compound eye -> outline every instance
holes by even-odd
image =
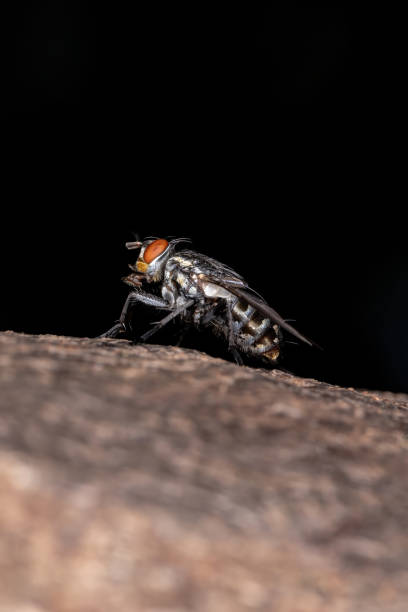
[[[153,242],[145,249],[143,257],[144,261],[148,264],[158,257],[162,253],[163,253],[168,246],[168,241],[164,239],[158,239]]]

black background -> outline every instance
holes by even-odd
[[[401,97],[398,89],[404,73],[398,69],[398,16],[355,7],[297,3],[254,3],[243,8],[153,6],[141,9],[122,4],[53,1],[48,3],[37,2],[2,11],[3,71],[2,197],[1,230],[2,259],[1,328],[27,332],[94,336],[108,328],[118,317],[128,289],[120,281],[133,257],[123,246],[133,235],[190,236],[196,249],[234,266],[284,316],[296,319],[297,328],[320,344],[323,352],[289,344],[284,365],[295,373],[349,386],[408,391],[406,367],[408,285],[402,172]],[[188,344],[220,355],[219,344],[194,333]],[[135,328],[145,329],[158,314],[141,311]],[[156,341],[171,341],[164,333]]]

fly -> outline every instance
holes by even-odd
[[[125,245],[129,250],[141,249],[136,263],[129,266],[133,272],[122,279],[132,288],[126,300],[118,323],[99,337],[115,337],[130,330],[131,311],[139,302],[167,313],[155,326],[140,337],[143,342],[178,316],[185,324],[207,329],[224,338],[237,363],[242,364],[242,353],[270,364],[277,364],[283,342],[282,329],[309,345],[314,344],[279,315],[261,296],[251,289],[242,276],[224,264],[212,258],[189,249],[175,250],[178,245],[189,240],[182,238],[171,240],[151,238],[141,241],[129,242]],[[150,285],[156,285],[156,292],[144,290]]]

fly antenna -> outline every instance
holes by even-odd
[[[134,241],[132,242],[126,242],[125,245],[128,250],[132,250],[140,248],[142,246],[142,242],[140,241]]]

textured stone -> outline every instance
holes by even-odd
[[[125,341],[24,335],[7,332],[0,334],[0,612],[96,612],[116,610],[123,612],[230,612],[253,611],[302,612],[405,612],[408,600],[408,397],[346,389],[283,373],[240,367],[192,350],[151,345],[132,345]]]

